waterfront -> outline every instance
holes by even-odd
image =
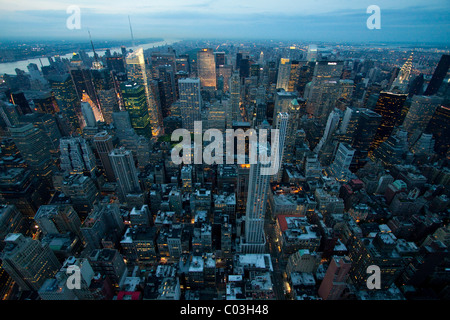
[[[27,66],[31,63],[36,64],[39,68],[42,66],[48,66],[49,62],[47,57],[43,57],[39,58],[35,58],[24,60],[4,63],[0,63],[0,75],[7,74],[16,75],[15,69],[18,68],[24,71],[27,71]],[[140,47],[142,47],[144,50],[160,46],[173,44],[181,40],[167,39],[169,40],[164,40],[131,47],[127,47],[127,50],[132,49],[133,51]],[[103,48],[96,50],[96,53],[101,56],[104,55],[107,48]],[[114,52],[121,53],[121,48],[119,47],[110,48],[112,55]],[[70,59],[73,53],[68,53],[60,57]],[[93,51],[88,51],[88,56],[93,56]]]

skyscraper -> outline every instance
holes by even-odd
[[[356,151],[353,159],[353,163],[352,167],[355,169],[361,168],[368,160],[368,154],[370,146],[377,132],[379,126],[382,119],[381,115],[378,114],[368,109],[364,109],[360,111],[354,111],[359,115],[356,121],[357,123],[354,132],[351,145]]]
[[[373,111],[381,116],[381,121],[376,134],[370,148],[372,150],[376,149],[382,142],[386,141],[391,134],[400,117],[403,106],[407,97],[407,94],[400,94],[389,92],[381,92],[378,99],[377,103]]]
[[[412,68],[413,53],[411,53],[411,54],[400,70],[396,78],[393,82],[391,87],[391,91],[396,89],[404,93],[406,92],[408,86]]]
[[[52,250],[47,246],[41,244],[39,240],[35,240],[16,233],[11,233],[4,240],[6,245],[2,254],[2,267],[20,287],[23,290],[28,290],[37,291],[42,286],[46,279],[51,278],[58,272],[61,266]]]
[[[203,87],[211,87],[216,88],[216,68],[214,54],[212,49],[208,48],[204,48],[197,52],[197,63],[198,75],[200,79],[201,85]]]
[[[450,55],[446,54],[443,54],[436,68],[424,94],[426,96],[435,95],[438,91],[442,83],[448,72],[450,65]]]
[[[131,125],[138,135],[142,135],[146,137],[151,137],[151,126],[149,113],[148,102],[145,91],[145,86],[137,84],[136,82],[130,82],[121,84],[121,89],[125,107],[128,112],[130,117]]]
[[[432,133],[435,140],[435,151],[441,155],[445,155],[450,149],[450,139],[448,138],[450,135],[450,108],[446,106],[441,106],[436,109],[434,114],[428,124],[428,126],[425,132],[428,133]]]
[[[413,96],[412,101],[407,114],[403,123],[403,129],[407,131],[409,136],[416,132],[417,137],[425,130],[428,124],[436,110],[440,105],[442,101],[442,98],[435,96]]]
[[[51,158],[50,146],[48,137],[39,129],[35,127],[30,123],[24,125],[15,127],[10,127],[9,130],[11,134],[11,137],[16,145],[25,161],[29,164],[30,167],[40,179],[46,183],[47,187],[51,187],[51,173],[54,168],[54,164]]]
[[[232,121],[241,121],[240,104],[240,79],[239,74],[236,72],[231,76],[230,81],[230,102],[232,117]]]
[[[285,91],[289,91],[289,82],[291,70],[291,64],[290,59],[286,58],[281,58],[280,61],[278,69],[278,74],[276,88],[279,89],[284,89]]]
[[[93,153],[90,147],[87,143],[86,140],[80,137],[64,137],[60,139],[61,165],[61,169],[68,173],[75,174],[88,174],[92,177],[96,176],[95,175],[96,167],[95,158]]]
[[[278,113],[276,120],[276,129],[279,130],[279,139],[275,142],[276,144],[275,148],[278,148],[279,157],[277,161],[279,162],[278,171],[274,176],[274,178],[277,182],[281,182],[283,171],[284,156],[286,147],[286,142],[288,126],[290,119],[289,113]]]
[[[108,180],[112,182],[115,181],[114,171],[113,171],[109,155],[113,151],[114,147],[112,140],[113,140],[112,136],[107,133],[106,131],[102,131],[94,136],[93,141],[98,154],[100,158],[102,164],[103,170]]]
[[[117,182],[119,195],[123,201],[126,197],[127,194],[140,193],[141,191],[137,171],[131,151],[127,150],[123,148],[115,149],[109,154],[111,163]]]
[[[183,128],[193,132],[194,126],[194,121],[201,121],[202,98],[201,96],[200,89],[201,83],[199,78],[178,79],[180,98],[179,100],[183,125]]]
[[[151,125],[153,135],[157,135],[159,132],[159,128],[162,127],[162,118],[161,111],[159,107],[154,98],[154,94],[151,90],[147,76],[147,72],[144,57],[143,50],[144,49],[140,48],[135,51],[127,55],[126,60],[128,80],[133,83],[137,83],[139,85],[143,85],[147,102],[148,113]]]
[[[243,253],[263,253],[265,248],[264,223],[269,187],[270,175],[266,175],[262,174],[265,166],[259,161],[255,164],[251,164],[250,168],[250,172],[245,221],[245,242],[241,244]],[[261,147],[266,148],[261,145],[257,145],[261,153]],[[263,148],[262,152],[267,152]]]
[[[340,143],[333,162],[330,167],[330,171],[331,175],[332,175],[338,179],[345,177],[349,170],[355,151],[351,146],[346,143]]]
[[[81,115],[81,109],[80,100],[78,97],[74,84],[70,75],[66,74],[64,75],[53,75],[48,77],[48,80],[54,93],[60,110],[70,123],[71,129],[70,127],[71,132],[77,131],[81,133],[80,125]]]

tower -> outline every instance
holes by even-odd
[[[202,87],[209,87],[216,88],[216,68],[214,54],[212,49],[208,48],[204,48],[197,52],[197,61],[198,75],[200,79]]]
[[[152,130],[152,135],[158,135],[160,127],[162,127],[162,118],[161,111],[159,107],[154,98],[154,94],[151,89],[149,84],[150,82],[147,76],[147,72],[144,59],[143,48],[141,47],[126,56],[126,60],[128,80],[133,83],[136,83],[143,86],[146,98],[149,118]]]
[[[269,182],[271,176],[262,174],[265,166],[259,161],[255,164],[251,164],[250,168],[250,172],[245,221],[245,242],[241,244],[243,253],[263,253],[265,248],[264,223],[267,201]],[[259,152],[266,152],[266,148],[258,144]]]
[[[142,135],[146,137],[151,137],[152,133],[151,129],[151,125],[148,106],[148,100],[146,96],[145,90],[145,86],[137,84],[136,82],[130,82],[121,84],[121,89],[125,107],[129,114],[132,127],[138,135]]]
[[[121,197],[122,201],[126,199],[126,194],[140,193],[141,191],[137,171],[131,151],[127,150],[123,148],[115,149],[109,154],[111,163],[116,179],[118,187],[119,197]]]
[[[442,83],[446,76],[450,66],[450,55],[446,54],[443,54],[436,68],[424,94],[426,96],[435,95],[438,91]]]
[[[202,100],[200,90],[201,82],[199,78],[188,78],[184,79],[179,79],[178,81],[179,85],[180,99],[179,98],[182,119],[183,127],[184,128],[192,132],[194,128],[194,121],[201,121],[201,116]]]

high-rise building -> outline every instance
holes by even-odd
[[[128,80],[132,83],[136,83],[144,87],[145,94],[147,102],[148,113],[153,135],[157,135],[161,126],[162,128],[162,118],[161,111],[159,107],[154,98],[154,94],[149,85],[150,81],[147,76],[147,73],[144,56],[142,48],[138,48],[137,50],[127,55],[126,60]]]
[[[433,115],[442,102],[442,98],[435,96],[413,96],[411,104],[402,126],[405,131],[407,131],[409,136],[414,134],[418,137],[426,128]]]
[[[112,182],[115,181],[114,171],[113,171],[111,163],[109,157],[109,155],[114,148],[113,140],[112,136],[107,133],[106,131],[102,131],[95,135],[93,139],[94,144],[100,159],[104,173],[108,180]]]
[[[369,149],[374,150],[390,136],[399,119],[404,104],[408,94],[400,94],[389,92],[381,92],[378,99],[377,103],[373,111],[381,116],[381,121],[373,141]],[[371,156],[369,153],[369,157]]]
[[[406,92],[411,74],[412,67],[413,53],[411,53],[411,54],[407,60],[401,68],[396,78],[393,82],[391,86],[391,90],[398,90],[404,93]]]
[[[290,117],[288,113],[278,113],[276,120],[276,124],[275,126],[279,133],[279,139],[275,143],[275,148],[278,148],[278,153],[279,157],[274,161],[278,161],[278,170],[274,177],[277,182],[281,182],[283,171],[284,156],[285,152],[286,146],[287,131],[289,126]]]
[[[363,109],[360,111],[356,111],[356,114],[358,114],[356,122],[357,122],[354,132],[351,145],[356,151],[353,159],[353,163],[352,167],[355,169],[360,168],[368,161],[368,154],[370,146],[377,132],[379,126],[382,119],[381,115],[372,111],[368,109]]]
[[[16,233],[10,233],[5,239],[5,247],[2,254],[2,267],[19,286],[23,290],[38,291],[44,283],[46,279],[54,277],[61,267],[61,265],[52,250],[46,245],[42,245],[39,240],[35,240]]]
[[[70,123],[71,129],[70,127],[71,132],[76,130],[81,133],[80,129],[81,111],[80,99],[78,97],[74,84],[70,75],[68,73],[64,75],[53,75],[48,77],[48,80],[54,93],[56,99],[60,110]]]
[[[193,132],[194,128],[194,121],[201,121],[202,99],[201,95],[200,90],[201,83],[199,78],[187,78],[185,79],[180,79],[178,82],[179,86],[180,100],[179,98],[182,120],[183,128]]]
[[[95,158],[93,153],[91,149],[86,140],[80,137],[62,137],[60,140],[60,148],[61,156],[60,155],[61,164],[60,165],[62,170],[72,174],[88,174],[93,177],[95,176],[96,167]]]
[[[345,143],[340,143],[333,162],[330,167],[330,171],[333,176],[339,179],[346,176],[351,164],[355,151],[351,146]]]
[[[433,134],[435,141],[435,151],[441,155],[445,155],[450,149],[450,139],[448,138],[450,135],[450,108],[446,106],[441,106],[436,109],[434,114],[428,124],[428,126],[425,132]]]
[[[15,205],[0,205],[0,239],[2,240],[10,233],[21,233],[25,234],[28,226],[25,221],[23,214],[19,211],[17,209]]]
[[[264,220],[266,210],[269,187],[270,175],[262,174],[265,167],[259,160],[256,164],[250,164],[250,173],[248,191],[245,220],[245,241],[241,245],[242,251],[245,253],[263,253],[265,249]],[[258,145],[259,151],[266,152],[265,147]],[[262,151],[261,148],[265,148]]]
[[[436,68],[424,94],[426,96],[435,95],[438,91],[440,87],[448,72],[450,65],[450,55],[446,54],[443,54]]]
[[[291,71],[291,63],[290,59],[286,58],[281,58],[279,63],[277,81],[276,88],[279,89],[284,89],[285,91],[289,91],[289,83]]]
[[[319,123],[324,125],[329,114],[335,106],[335,102],[339,97],[339,93],[340,89],[339,82],[343,67],[343,61],[317,61],[315,66],[313,78],[310,84],[307,85],[304,95],[307,100],[307,112],[319,120]]]
[[[131,151],[127,150],[123,148],[115,149],[109,154],[111,163],[116,179],[118,187],[119,195],[123,200],[126,198],[127,194],[132,194],[141,192],[137,171]]]
[[[151,126],[149,113],[149,109],[147,105],[148,100],[145,91],[145,87],[134,82],[133,83],[129,82],[129,83],[121,83],[121,89],[125,107],[129,114],[132,126],[138,135],[142,135],[147,137],[151,137]]]
[[[205,49],[200,49],[197,53],[197,61],[198,77],[200,78],[201,86],[204,87],[211,87],[216,88],[216,67],[214,55],[213,50],[208,48],[203,48]]]
[[[341,299],[344,291],[347,287],[346,281],[349,275],[349,271],[351,266],[351,261],[346,257],[342,257],[334,256],[331,260],[328,268],[324,278],[319,288],[318,293],[321,298],[325,300],[337,300]]]
[[[81,221],[77,213],[71,205],[42,205],[39,209],[34,217],[34,221],[38,224],[40,231],[44,234],[61,234],[69,232],[80,236],[81,234],[80,229],[81,225]]]
[[[24,160],[28,163],[30,167],[41,180],[45,182],[48,187],[51,187],[51,173],[54,168],[54,164],[51,158],[50,146],[48,137],[39,129],[34,127],[31,123],[9,128],[10,133],[13,140]]]
[[[241,121],[242,119],[240,109],[240,95],[241,91],[240,84],[240,79],[239,74],[236,72],[231,76],[230,81],[230,105],[232,116],[232,121]]]

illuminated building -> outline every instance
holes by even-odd
[[[417,139],[420,134],[426,129],[428,124],[436,110],[440,106],[442,102],[442,98],[435,96],[413,96],[412,101],[405,119],[403,123],[403,129],[407,131],[410,138],[414,134]]]
[[[61,169],[68,173],[75,174],[81,174],[85,173],[90,175],[91,177],[95,176],[96,167],[95,158],[93,153],[90,147],[87,143],[86,140],[80,137],[62,137],[60,140],[60,150],[61,154],[60,158],[61,162]]]
[[[202,99],[200,92],[200,79],[196,78],[187,78],[185,79],[180,79],[178,82],[179,86],[180,100],[179,98],[181,115],[183,124],[183,128],[193,132],[194,128],[194,121],[201,121]]]
[[[35,240],[16,233],[11,233],[4,240],[6,245],[2,254],[2,267],[19,286],[23,290],[27,290],[38,291],[44,283],[46,279],[54,277],[59,270],[61,266],[52,250],[47,246],[41,244],[39,240]]]
[[[212,49],[206,48],[204,49],[200,49],[197,53],[197,63],[198,77],[200,78],[200,82],[202,87],[211,87],[216,88],[216,68],[214,54]]]
[[[150,79],[147,78],[147,72],[144,57],[143,50],[144,49],[140,48],[135,51],[127,55],[126,60],[128,80],[132,83],[136,83],[144,87],[145,96],[147,101],[148,114],[151,126],[152,134],[157,135],[161,126],[162,128],[162,118],[161,111],[155,99],[153,90],[150,87]],[[122,89],[123,92],[123,86]]]
[[[370,146],[370,150],[372,151],[380,146],[380,144],[387,140],[391,134],[399,118],[404,104],[408,94],[398,94],[390,92],[381,92],[378,99],[377,103],[373,111],[381,116],[381,121],[378,128],[374,138]],[[368,156],[371,157],[371,151]]]
[[[130,117],[131,125],[138,135],[142,135],[146,137],[151,137],[152,132],[151,129],[151,124],[150,120],[149,109],[147,105],[147,100],[144,86],[140,85],[135,82],[134,83],[128,82],[130,83],[122,83],[121,86],[122,96],[123,96],[125,108],[128,112]]]

